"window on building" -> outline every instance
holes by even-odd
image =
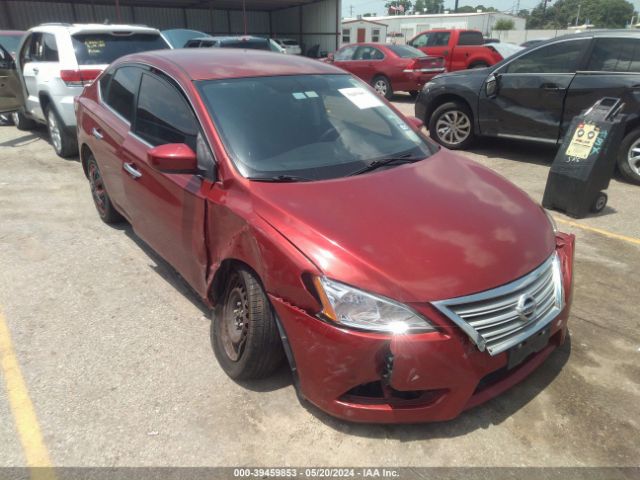
[[[380,40],[380,29],[372,29],[372,33],[371,40],[373,42],[379,42]]]
[[[350,29],[342,29],[342,43],[345,44],[351,43],[350,36]]]

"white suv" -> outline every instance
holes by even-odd
[[[52,145],[59,156],[68,157],[77,154],[76,123],[74,108],[74,98],[80,94],[84,86],[90,83],[115,59],[128,54],[144,51],[170,48],[158,30],[146,27],[126,25],[78,24],[43,24],[28,31],[19,48],[16,61],[24,98],[24,108],[13,114],[14,123],[21,130],[33,129],[35,122],[47,124]]]

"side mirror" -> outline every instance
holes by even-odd
[[[190,147],[185,144],[165,144],[150,149],[147,153],[147,157],[150,165],[155,169],[161,172],[168,173],[177,173],[194,174],[198,172],[197,161],[196,155]]]
[[[500,84],[499,86],[500,80],[500,76],[492,74],[487,79],[485,85],[485,92],[487,97],[492,98],[498,95]]]
[[[406,117],[409,123],[411,124],[419,130],[421,130],[424,126],[424,122],[418,118],[413,116],[410,116]]]
[[[336,60],[335,59],[334,53],[328,53],[327,56],[327,61],[332,63]]]

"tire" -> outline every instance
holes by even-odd
[[[607,194],[603,192],[599,192],[594,201],[590,209],[592,213],[600,213],[605,208],[607,204],[608,198]]]
[[[429,120],[429,131],[430,135],[435,141],[452,150],[465,149],[473,142],[475,135],[473,131],[473,116],[469,109],[464,103],[457,101],[453,101],[442,104],[434,111]]]
[[[125,220],[120,213],[115,209],[106,190],[98,165],[93,154],[89,154],[87,162],[87,175],[90,184],[93,201],[101,220],[108,224],[115,224],[120,223]]]
[[[637,128],[626,135],[621,143],[617,161],[619,170],[624,178],[632,183],[640,185],[640,128]]]
[[[10,114],[14,124],[18,130],[25,131],[32,130],[37,126],[36,122],[28,118],[20,111],[17,111]]]
[[[285,357],[272,308],[265,293],[255,275],[245,268],[241,267],[230,273],[221,300],[215,308],[211,326],[212,341],[216,358],[227,375],[236,380],[244,380],[265,378],[275,371],[281,364]]]
[[[63,158],[69,158],[78,154],[77,139],[73,137],[68,133],[64,124],[54,108],[50,106],[45,109],[45,115],[50,141],[57,155]]]
[[[469,66],[469,69],[474,69],[485,68],[489,67],[489,65],[483,62],[478,62]]]
[[[374,77],[371,84],[374,89],[380,95],[388,99],[392,98],[393,94],[393,90],[390,82],[388,78],[382,75],[377,75],[379,76]]]

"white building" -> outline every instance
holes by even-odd
[[[487,37],[492,36],[494,24],[501,19],[512,20],[514,24],[514,30],[525,30],[526,20],[516,16],[495,12],[486,12],[482,13],[457,13],[425,15],[404,15],[375,17],[374,22],[388,25],[386,36],[401,43],[410,39],[420,32],[433,29],[466,29],[479,30]],[[343,27],[353,22],[359,19],[343,19],[342,23]],[[350,41],[355,42],[353,35]]]
[[[359,19],[343,21],[342,24],[342,36],[341,41],[342,45],[359,42],[369,42],[386,43],[387,24],[362,18]]]

